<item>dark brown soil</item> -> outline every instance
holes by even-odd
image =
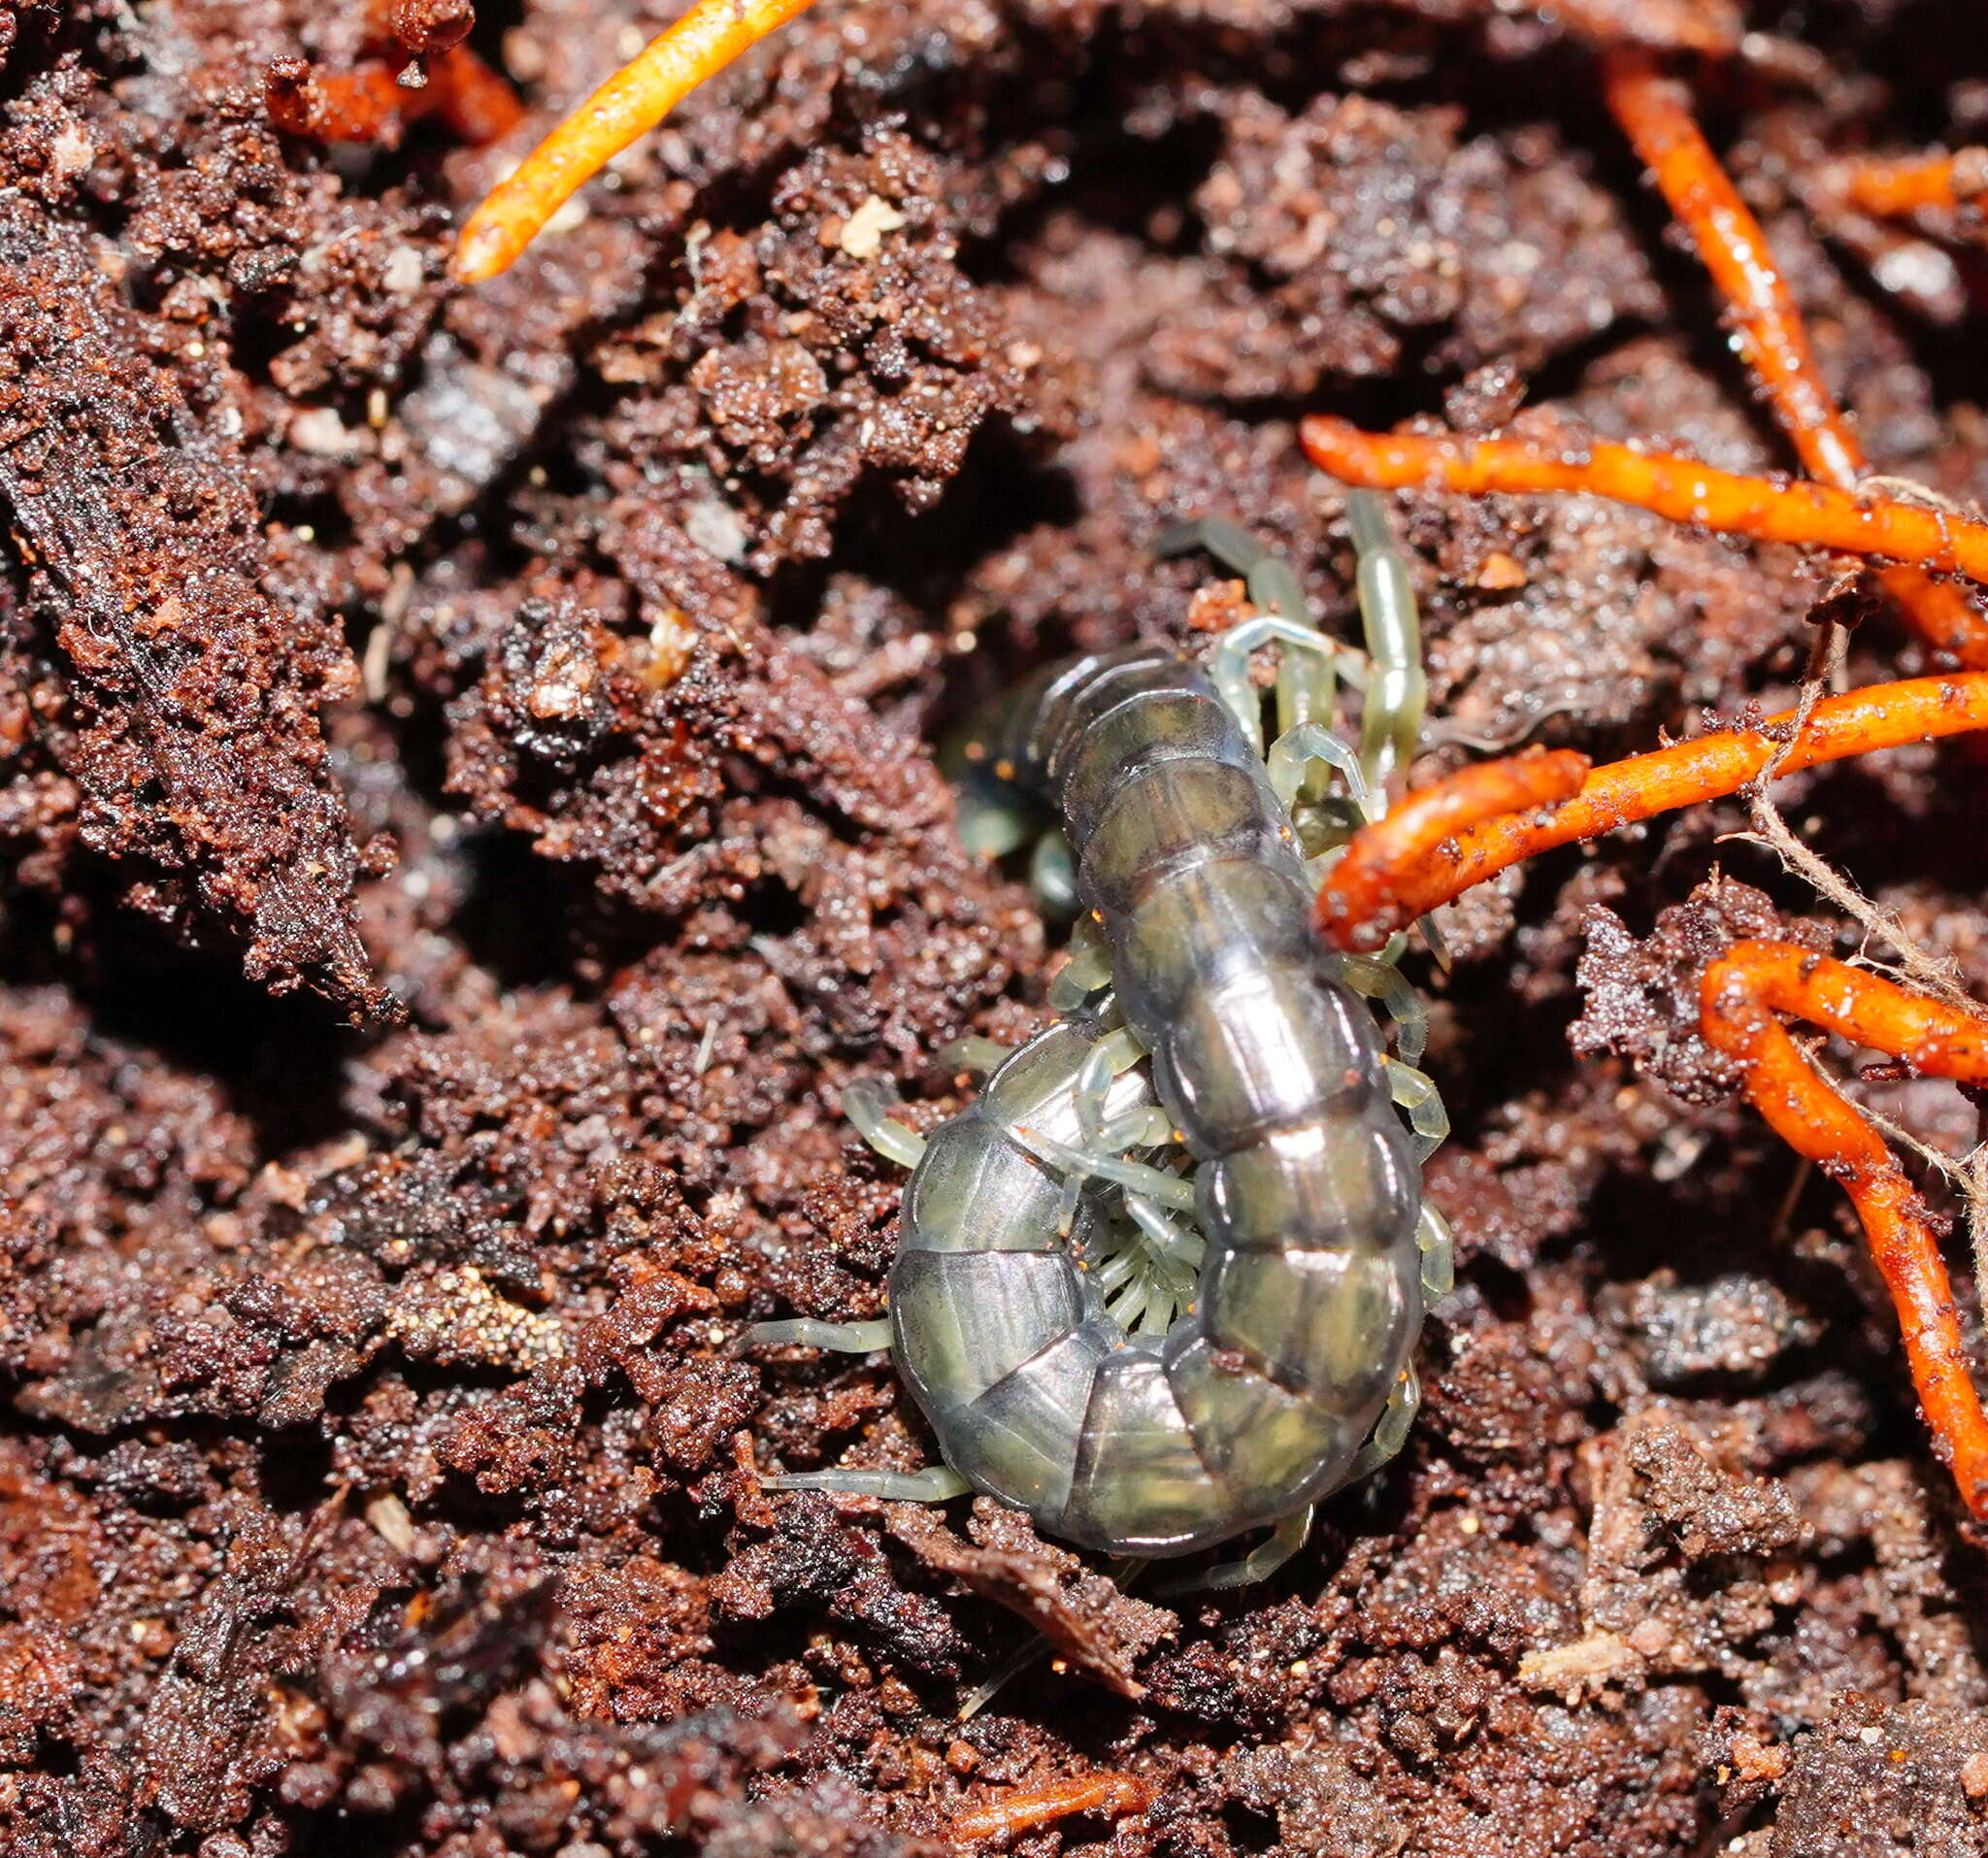
[[[1458,1231],[1460,1280],[1424,1341],[1425,1414],[1396,1468],[1330,1505],[1310,1547],[1264,1590],[1168,1609],[1142,1603],[1006,1515],[763,1493],[754,1469],[929,1460],[917,1416],[883,1365],[727,1348],[747,1319],[876,1314],[901,1181],[838,1118],[843,1084],[887,1078],[935,1119],[960,1100],[933,1054],[966,1030],[1012,1040],[1041,1023],[1053,946],[1021,884],[964,856],[931,747],[973,703],[1065,647],[1192,636],[1205,561],[1152,559],[1162,526],[1219,513],[1286,551],[1335,628],[1350,623],[1338,494],[1296,452],[1300,411],[1496,427],[1530,409],[1741,466],[1790,463],[1728,346],[1706,288],[1598,105],[1592,60],[1545,10],[1476,0],[1109,6],[830,0],[687,106],[502,281],[470,294],[443,282],[451,225],[512,159],[412,111],[395,147],[315,149],[267,121],[271,61],[333,73],[464,27],[466,7],[242,0],[0,0],[0,1849],[50,1858],[384,1854],[872,1858],[946,1850],[955,1815],[1097,1770],[1135,1780],[1017,1839],[1029,1856],[1957,1858],[1988,1849],[1988,1566],[1919,1427],[1888,1307],[1839,1191],[1775,1145],[1692,1034],[1692,977],[1731,938],[1789,924],[1820,946],[1855,944],[1723,806],[1541,860],[1455,912],[1430,1059],[1458,1125],[1429,1178]],[[1590,502],[1400,503],[1425,608],[1440,761],[1528,736],[1609,755],[1790,693],[1831,569]],[[1980,140],[1988,95],[1973,0],[1836,0],[1752,23],[1809,35],[1765,67],[1696,68],[1709,126],[1770,226],[1876,466],[1967,500],[1988,494],[1978,227],[1912,245],[1815,219],[1804,182],[1820,150]],[[1961,744],[1790,779],[1788,819],[1988,989],[1984,765]],[[538,126],[675,10],[667,0],[484,4],[470,42],[519,83]],[[1860,1098],[1952,1152],[1972,1142],[1974,1109],[1945,1085],[1852,1083]],[[961,1726],[958,1701],[1040,1626],[1058,1654]],[[1881,613],[1856,635],[1859,679],[1927,662]]]

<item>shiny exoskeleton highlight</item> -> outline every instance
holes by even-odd
[[[1192,1304],[1164,1336],[1127,1334],[1081,1265],[1082,1235],[1060,1230],[1065,1180],[1042,1150],[1080,1145],[1074,1071],[1096,1032],[1078,1021],[1053,1027],[1000,1066],[977,1105],[934,1133],[907,1189],[889,1299],[894,1355],[952,1467],[976,1487],[1026,1510],[1042,1529],[1088,1547],[1145,1556],[1184,1553],[1294,1513],[1346,1478],[1402,1377],[1422,1318],[1416,1157],[1391,1106],[1374,1019],[1312,932],[1307,862],[1258,754],[1206,673],[1160,647],[1135,647],[1064,666],[1015,706],[1008,740],[993,746],[1005,775],[1055,801],[1076,855],[1079,898],[1103,931],[1118,1011],[1149,1056],[1152,1090],[1194,1160],[1194,1214],[1207,1244]],[[1143,1086],[1131,1072],[1117,1080],[1122,1102]]]

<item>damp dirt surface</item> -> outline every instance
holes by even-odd
[[[1920,1427],[1889,1308],[1839,1190],[1776,1145],[1694,1031],[1696,974],[1736,937],[1781,932],[1848,954],[1857,939],[1723,804],[1539,860],[1449,912],[1450,972],[1410,954],[1455,1131],[1427,1176],[1457,1235],[1458,1279],[1422,1339],[1423,1415],[1395,1465],[1325,1506],[1309,1546],[1263,1588],[1193,1601],[1143,1597],[985,1502],[935,1510],[760,1487],[762,1471],[926,1464],[932,1443],[885,1362],[730,1345],[750,1320],[877,1316],[903,1178],[838,1116],[845,1085],[888,1081],[929,1126],[974,1089],[936,1057],[950,1040],[1037,1030],[1061,944],[1021,879],[963,853],[936,747],[975,706],[1059,652],[1158,638],[1199,650],[1240,599],[1206,558],[1155,559],[1167,524],[1218,514],[1282,550],[1334,632],[1353,627],[1341,497],[1297,452],[1300,413],[1649,439],[1730,467],[1789,467],[1703,282],[1599,104],[1594,56],[1552,12],[1511,4],[825,0],[625,156],[507,277],[473,292],[446,282],[451,228],[540,128],[671,15],[670,1],[0,1],[0,1849],[44,1858],[509,1857],[910,1858],[984,1846],[1114,1858],[1959,1858],[1988,1850],[1988,1561]],[[1707,538],[1596,501],[1394,499],[1426,620],[1435,772],[1521,740],[1620,754],[1791,697],[1821,602],[1858,612],[1851,678],[1935,668],[1911,634],[1827,563]],[[1988,497],[1978,220],[1886,230],[1831,216],[1810,183],[1824,154],[1988,137],[1988,75],[1967,0],[1841,0],[1756,17],[1757,57],[1688,64],[1709,130],[1767,225],[1876,468],[1966,502]],[[1791,777],[1776,793],[1791,825],[1988,993],[1988,764],[1956,743]],[[1830,1050],[1854,1096],[1938,1151],[1970,1147],[1975,1107],[1950,1086],[1872,1077]],[[1038,1631],[1049,1652],[965,1723],[960,1702]],[[1963,1209],[1926,1168],[1976,1342]],[[372,100],[363,141],[312,137],[332,95]]]

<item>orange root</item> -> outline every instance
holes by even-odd
[[[1321,931],[1342,948],[1373,951],[1423,911],[1406,907],[1409,895],[1431,894],[1433,874],[1443,867],[1443,846],[1483,821],[1508,821],[1575,795],[1591,766],[1586,756],[1572,750],[1537,751],[1475,765],[1408,797],[1355,836],[1318,895],[1316,920]]]
[[[1867,490],[1845,491],[1810,481],[1785,481],[1720,471],[1695,459],[1598,442],[1572,452],[1556,452],[1521,440],[1369,434],[1336,418],[1313,415],[1301,424],[1302,443],[1311,460],[1346,485],[1379,488],[1441,488],[1467,494],[1583,491],[1727,534],[1830,549],[1869,558],[1909,561],[1919,568],[1988,581],[1988,525]],[[1926,637],[1971,668],[1988,668],[1988,620],[1962,601]]]
[[[1472,767],[1412,796],[1381,821],[1362,829],[1320,889],[1316,919],[1326,936],[1343,949],[1373,951],[1398,929],[1511,865],[1545,849],[1595,837],[1657,813],[1736,792],[1758,775],[1794,725],[1791,712],[1750,729],[1723,731],[1592,770],[1550,811],[1539,812],[1576,756],[1532,755]],[[1988,672],[1892,682],[1824,699],[1817,703],[1780,766],[1786,773],[1870,751],[1988,727]],[[1533,783],[1504,809],[1483,805],[1507,778]]]
[[[1988,1023],[1905,991],[1889,981],[1793,945],[1750,940],[1737,945],[1706,970],[1701,988],[1702,1021],[1708,1044],[1745,1067],[1747,1094],[1773,1129],[1797,1151],[1845,1183],[1898,1312],[1910,1371],[1938,1456],[1949,1466],[1971,1513],[1988,1520],[1988,1422],[1970,1374],[1949,1276],[1921,1202],[1878,1134],[1809,1064],[1775,1014],[1786,1013],[1903,1059],[1920,1073],[1988,1083]]]
[[[1824,187],[1857,210],[1880,217],[1902,217],[1924,210],[1954,211],[1964,206],[1988,212],[1988,148],[1971,147],[1950,154],[1908,158],[1854,157],[1832,164],[1823,177]]]
[[[1839,490],[1853,491],[1867,471],[1861,446],[1819,374],[1800,314],[1758,223],[1706,140],[1691,112],[1687,90],[1659,72],[1647,50],[1621,46],[1604,56],[1603,81],[1607,103],[1693,243],[1726,303],[1739,346],[1808,475]],[[1917,565],[1887,569],[1880,581],[1917,629],[1943,649],[1954,636],[1976,632],[1988,643],[1988,626],[1956,589],[1931,580]]]
[[[1103,1773],[1033,1788],[1012,1790],[1002,1798],[953,1815],[952,1832],[959,1840],[982,1840],[1025,1831],[1080,1813],[1094,1813],[1114,1817],[1135,1812],[1149,1805],[1153,1794],[1145,1782],[1127,1775]]]
[[[811,0],[698,0],[696,5],[599,87],[543,140],[519,167],[480,205],[462,228],[452,265],[453,276],[466,282],[481,282],[507,270],[558,209],[617,153],[657,125],[689,92],[811,4]]]
[[[408,89],[398,82],[393,64],[374,60],[347,72],[319,72],[300,60],[280,60],[268,73],[264,105],[271,120],[284,132],[318,142],[351,142],[395,147],[409,122],[436,116],[461,141],[480,146],[502,139],[522,118],[522,107],[508,83],[466,46],[454,46],[426,59],[426,84]]]

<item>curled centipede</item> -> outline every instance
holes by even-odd
[[[1050,998],[1065,1017],[996,1064],[977,1103],[925,1139],[890,1117],[887,1094],[857,1086],[844,1107],[882,1152],[911,1167],[882,1324],[762,1323],[745,1341],[888,1349],[932,1426],[945,1463],[922,1474],[840,1470],[767,1478],[768,1483],[932,1499],[976,1489],[1025,1510],[1044,1531],[1112,1556],[1181,1556],[1268,1524],[1271,1541],[1196,1584],[1230,1585],[1267,1574],[1303,1541],[1314,1502],[1398,1451],[1416,1407],[1411,1354],[1428,1300],[1449,1286],[1448,1235],[1420,1193],[1418,1163],[1447,1129],[1433,1084],[1412,1067],[1425,1035],[1421,1004],[1390,961],[1333,954],[1312,930],[1314,873],[1373,811],[1380,779],[1414,747],[1424,701],[1413,598],[1377,498],[1354,492],[1348,507],[1369,651],[1363,659],[1309,624],[1294,576],[1227,524],[1192,524],[1162,546],[1203,546],[1248,573],[1256,614],[1222,635],[1206,669],[1160,646],[1136,646],[1049,667],[1017,691],[974,747],[978,767],[1059,810],[1073,861],[1079,934]],[[1279,646],[1276,737],[1265,754],[1251,654]],[[1329,727],[1340,677],[1365,689],[1358,747]],[[1401,1058],[1387,1057],[1363,994],[1382,1000],[1399,1024]]]

